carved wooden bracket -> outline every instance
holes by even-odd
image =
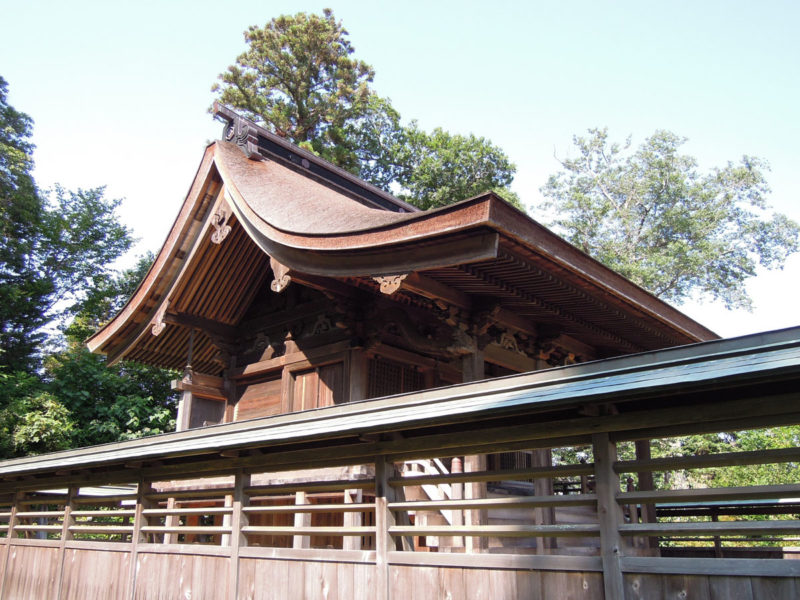
[[[289,284],[291,282],[290,269],[276,260],[272,257],[270,257],[270,265],[274,275],[274,279],[271,283],[271,290],[274,292],[279,293],[283,291]]]
[[[157,312],[152,322],[151,332],[153,336],[157,336],[163,331],[166,326],[165,317],[169,302],[165,301],[160,307]]]
[[[383,276],[372,277],[380,286],[380,292],[387,295],[391,295],[397,291],[405,278],[409,275],[407,274],[402,274]]]
[[[518,342],[515,336],[508,332],[503,332],[500,337],[499,341],[499,345],[503,348],[525,356],[526,356],[525,352],[520,349]]]
[[[211,218],[211,224],[215,230],[211,236],[212,243],[219,245],[227,237],[231,230],[231,228],[227,223],[230,216],[224,208],[220,208]]]

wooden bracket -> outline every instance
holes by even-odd
[[[274,275],[274,279],[271,283],[270,287],[273,292],[280,293],[288,286],[291,281],[290,268],[277,261],[274,257],[270,257],[270,265]]]
[[[166,326],[165,319],[166,312],[168,308],[169,302],[165,301],[160,307],[157,312],[152,322],[151,332],[154,337],[160,335]]]
[[[391,295],[399,289],[403,281],[408,275],[408,273],[404,274],[400,274],[372,277],[380,286],[380,292],[387,295]]]
[[[227,224],[231,215],[223,208],[220,208],[211,218],[211,224],[215,230],[211,236],[212,243],[219,245],[224,241],[231,231],[231,227]]]

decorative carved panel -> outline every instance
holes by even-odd
[[[378,276],[373,278],[380,286],[380,292],[387,295],[391,295],[399,289],[402,282],[409,274],[398,274],[396,275]]]

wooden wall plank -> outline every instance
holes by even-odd
[[[485,571],[478,569],[464,569],[464,585],[466,593],[464,599],[477,600],[493,597],[490,594],[490,583]]]
[[[711,600],[756,600],[754,596],[750,577],[737,577],[709,576],[709,585]]]
[[[413,598],[414,589],[413,586],[413,579],[416,567],[397,566],[391,565],[388,570],[388,588],[389,594],[388,598],[391,600],[400,600],[409,598]],[[377,573],[378,577],[377,581],[381,584],[380,573],[381,568],[379,564]],[[376,598],[381,598],[377,593]]]
[[[672,575],[665,575],[662,580],[664,598],[685,598],[695,600],[710,600],[711,596],[709,586],[708,577],[704,575],[692,575],[688,576]]]
[[[147,553],[140,550],[138,557],[139,573],[137,577],[134,598],[144,600],[183,598],[191,598],[191,600],[220,600],[220,589],[227,582],[229,558],[222,557],[182,554],[163,554]]]
[[[104,600],[110,598],[127,598],[130,593],[129,588],[130,552],[92,551],[73,549],[66,549],[64,563],[63,580],[60,598],[64,600]]]
[[[664,598],[663,593],[663,588],[662,575],[638,573],[634,574],[626,574],[624,578],[624,596],[625,600],[661,600]]]
[[[544,597],[542,589],[542,576],[541,572],[532,570],[524,570],[522,571],[515,571],[514,574],[516,580],[517,594],[518,599],[537,600],[543,600]]]
[[[412,582],[412,591],[411,598],[437,598],[441,597],[440,593],[438,568],[434,567],[419,567],[410,569],[411,573],[407,573]],[[402,598],[407,598],[410,596],[401,596],[395,593],[395,590],[391,590],[390,598],[393,600],[398,600]]]
[[[753,593],[753,597],[759,600],[771,600],[796,599],[800,590],[800,583],[797,578],[765,578],[753,577],[751,581]]]
[[[460,568],[444,567],[438,567],[440,596],[438,597],[445,599],[449,598],[453,600],[466,597],[466,592],[464,580],[464,569]]]
[[[362,582],[355,579],[354,572],[355,565],[350,563],[336,563],[335,565],[337,572],[337,597],[341,600],[349,600],[356,597],[356,591],[357,587],[362,586]]]
[[[26,598],[47,599],[58,597],[57,582],[59,566],[58,558],[60,550],[57,548],[29,546],[15,546],[9,547],[9,561],[2,595],[5,599]]]
[[[604,600],[604,587],[601,573],[542,571],[542,600]]]
[[[355,590],[354,591],[353,600],[374,600],[375,596],[376,570],[375,565],[371,564],[352,564],[353,577]]]

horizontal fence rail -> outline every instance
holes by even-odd
[[[425,578],[457,576],[463,584],[473,572],[490,573],[510,589],[532,573],[560,573],[601,591],[591,597],[635,598],[631,590],[648,575],[689,577],[800,578],[800,561],[789,561],[800,542],[800,481],[776,484],[688,487],[692,473],[750,465],[793,464],[800,456],[796,448],[696,456],[635,458],[632,444],[612,441],[602,432],[579,445],[522,449],[519,442],[494,446],[491,455],[442,456],[394,462],[381,455],[354,464],[269,471],[252,465],[208,478],[197,476],[175,479],[152,477],[106,486],[100,480],[58,488],[26,487],[0,498],[0,548],[3,567],[3,597],[15,597],[21,589],[17,571],[57,560],[51,579],[59,585],[90,585],[72,567],[93,559],[126,585],[118,597],[147,597],[156,593],[148,577],[160,578],[162,587],[174,585],[159,561],[179,555],[206,586],[215,586],[215,598],[256,598],[261,568],[304,569],[304,577],[326,578],[335,566],[337,577],[366,579],[383,599],[400,590],[414,590],[417,570]],[[57,597],[58,590],[41,588],[40,597]]]

